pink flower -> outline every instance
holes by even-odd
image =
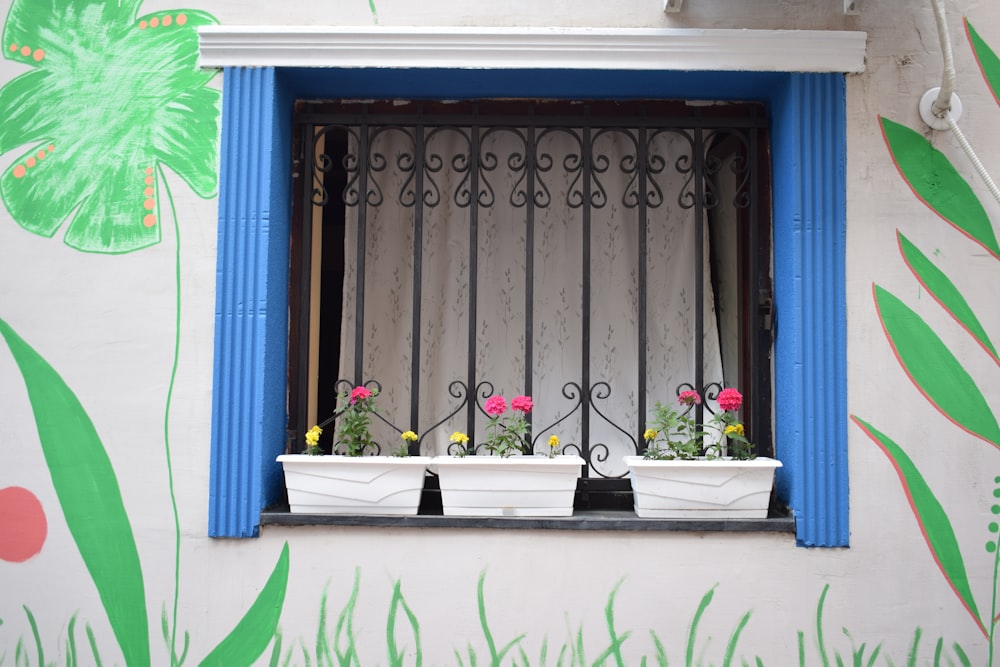
[[[530,396],[520,395],[511,400],[511,405],[512,409],[527,414],[533,409],[533,402]]]
[[[678,395],[678,402],[683,405],[695,405],[701,403],[701,398],[697,391],[691,390],[685,390]]]
[[[355,404],[359,400],[363,400],[369,398],[372,394],[372,392],[363,386],[357,386],[352,390],[350,398],[350,404]]]
[[[718,400],[718,404],[723,410],[730,411],[737,411],[741,406],[743,398],[742,394],[737,390],[733,388],[726,388],[719,393]]]
[[[498,417],[506,412],[507,408],[506,401],[502,396],[497,395],[489,398],[486,402],[484,408],[485,412],[492,417]]]

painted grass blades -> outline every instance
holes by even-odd
[[[939,269],[912,243],[902,234],[897,232],[900,251],[907,265],[921,284],[942,307],[947,311],[950,316],[974,337],[995,362],[1000,363],[996,350],[980,322],[963,296],[947,276]]]
[[[731,634],[726,647],[726,651],[723,660],[722,667],[731,667],[733,662],[740,636],[745,628],[753,612],[749,611],[743,615]]]
[[[696,645],[696,637],[698,626],[702,616],[713,598],[715,589],[719,584],[716,584],[704,594],[701,600],[694,616],[689,630],[685,658],[685,667],[695,667],[694,656]]]
[[[279,629],[275,633],[271,656],[269,662],[269,667],[278,667],[280,663],[280,657],[281,655],[283,636]]]
[[[1000,105],[1000,59],[974,29],[971,23],[966,18],[964,22],[968,39],[981,72],[995,99]]]
[[[254,602],[230,634],[200,663],[200,667],[236,667],[252,665],[264,652],[275,636],[284,600],[289,570],[289,549],[287,541],[270,576]]]
[[[27,606],[22,606],[25,612],[29,623],[32,634],[34,640],[38,658],[38,663],[39,667],[43,667],[46,665],[42,643],[39,630],[34,616]]]
[[[949,585],[984,635],[988,634],[976,605],[970,586],[961,552],[948,516],[915,465],[898,444],[857,416],[850,417],[882,451],[889,459],[897,473],[912,510],[933,558]]]
[[[830,662],[827,653],[825,645],[823,629],[823,611],[827,594],[829,590],[829,584],[825,584],[817,605],[816,622],[816,645],[818,650],[824,667],[830,667]],[[800,634],[800,664],[804,665],[803,658],[804,650]]]
[[[987,213],[971,187],[957,171],[945,155],[932,146],[920,133],[880,116],[883,135],[898,170],[916,196],[943,219],[981,245],[996,257],[1000,258],[1000,250]]]
[[[520,642],[526,635],[526,633],[522,633],[510,641],[502,648],[498,651],[486,617],[486,612],[484,590],[484,584],[486,573],[484,570],[480,575],[477,588],[477,599],[480,622],[481,627],[488,645],[488,649],[490,653],[490,663],[491,667],[501,667],[506,654]]]
[[[401,581],[397,580],[394,586],[387,623],[387,640],[389,667],[402,667],[405,663],[406,646],[397,646],[395,629],[398,611],[401,607],[412,632],[415,644],[414,667],[422,667],[422,653],[420,637],[419,623],[415,615],[405,601],[401,592]]]
[[[335,628],[333,642],[333,647],[339,667],[356,667],[360,665],[353,628],[354,612],[358,597],[360,582],[360,569],[356,567],[353,587],[349,599],[340,613]],[[342,648],[345,641],[347,646]]]
[[[611,592],[605,608],[605,617],[607,628],[611,642],[609,646],[596,662],[603,665],[606,657],[613,655],[615,659],[615,665],[618,667],[624,667],[624,659],[621,650],[621,646],[631,633],[630,631],[623,634],[619,635],[615,629],[614,622],[614,600],[617,593],[624,580],[619,580]]]
[[[0,319],[0,333],[6,341],[25,381],[39,436],[39,440],[55,490],[69,530],[98,592],[125,661],[131,667],[150,665],[149,629],[142,572],[130,522],[126,513],[114,469],[91,420],[75,395],[53,368],[4,321]]]
[[[656,665],[659,667],[669,667],[669,662],[663,642],[653,630],[648,630],[654,645],[656,661]]]
[[[907,660],[907,667],[915,667],[917,658],[919,653],[919,644],[922,633],[920,627],[915,630],[913,642],[910,649]]]
[[[873,290],[877,311],[887,337],[897,358],[911,380],[926,398],[946,417],[964,430],[1000,448],[1000,428],[988,404],[968,373],[955,356],[922,318],[891,293],[875,284]]]

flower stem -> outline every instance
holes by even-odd
[[[180,562],[180,542],[181,536],[178,510],[173,477],[169,427],[172,397],[178,368],[180,341],[181,307],[181,253],[180,230],[172,195],[168,186],[162,166],[157,165],[162,189],[169,203],[175,236],[175,281],[176,285],[175,316],[175,331],[173,351],[173,358],[164,411],[164,443],[169,492],[175,532],[174,551],[174,585],[171,626],[170,631],[170,663],[172,667],[179,665],[176,652],[176,641],[179,598]]]

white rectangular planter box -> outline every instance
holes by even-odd
[[[782,465],[779,460],[763,457],[746,461],[724,460],[646,460],[641,456],[625,456],[624,461],[628,468],[634,496],[634,505],[637,516],[644,518],[766,518],[776,468]]]
[[[426,470],[431,457],[362,456],[354,457],[335,455],[316,456],[299,454],[277,456],[283,466],[290,509],[292,513],[376,515],[415,515],[419,506]]]
[[[444,516],[481,516],[544,517],[572,516],[575,489],[585,461],[580,456],[558,456],[551,458],[540,456],[513,456],[506,458],[494,456],[470,456],[464,457],[438,456],[433,459],[431,468],[439,477]]]

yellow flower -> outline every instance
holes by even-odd
[[[550,448],[554,449],[558,447],[560,443],[560,441],[557,435],[551,435],[548,440],[548,444]]]
[[[653,440],[658,436],[658,431],[650,428],[651,429],[646,429],[643,435],[643,438],[648,441]]]
[[[401,438],[406,441],[410,441],[412,442],[418,440],[418,436],[415,432],[411,430],[407,430],[401,434]]]
[[[733,425],[728,425],[725,429],[725,434],[730,435],[735,434],[740,436],[744,436],[744,426],[741,424],[737,424]]]
[[[460,443],[464,444],[469,442],[469,437],[465,434],[461,432],[456,431],[450,436],[450,441],[456,443]]]
[[[318,426],[313,426],[306,432],[305,436],[305,440],[308,445],[313,446],[317,444],[320,436],[323,430]]]

